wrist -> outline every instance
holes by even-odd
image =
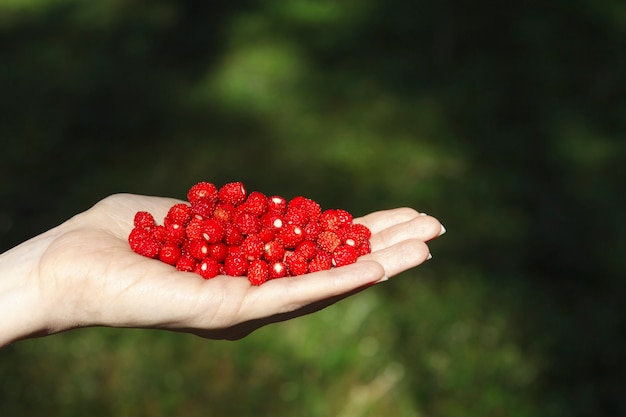
[[[39,262],[50,241],[56,237],[53,230],[31,239],[5,252],[0,255],[0,318],[0,347],[22,339],[45,335],[55,331],[49,324],[49,301],[42,296],[39,284]]]

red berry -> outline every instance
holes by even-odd
[[[296,196],[290,201],[288,205],[288,209],[294,207],[300,208],[306,212],[309,219],[316,219],[320,216],[321,212],[321,208],[319,204],[313,200],[302,196]]]
[[[209,256],[209,244],[203,239],[192,239],[194,240],[189,240],[186,249],[189,255],[198,260],[204,259],[205,257]]]
[[[269,261],[279,261],[284,258],[285,250],[283,246],[280,242],[274,240],[269,242],[265,243],[264,248],[264,253],[263,258]]]
[[[241,246],[244,256],[249,260],[255,260],[261,258],[265,252],[264,250],[265,244],[258,235],[251,235],[246,237],[242,243]]]
[[[243,203],[245,207],[245,211],[252,214],[260,216],[267,212],[268,208],[268,199],[266,195],[262,193],[257,191],[252,191],[248,196],[245,202]]]
[[[335,231],[338,230],[340,223],[340,219],[335,209],[327,209],[322,212],[319,219],[320,224],[323,230]]]
[[[249,263],[247,273],[247,277],[251,284],[257,286],[262,284],[269,279],[269,267],[266,261],[260,260],[254,260]]]
[[[339,230],[338,234],[343,243],[351,246],[356,247],[360,246],[360,245],[371,237],[371,232],[365,225],[352,223],[340,229]]]
[[[338,267],[354,263],[357,260],[358,256],[356,249],[354,247],[346,245],[340,245],[333,251],[332,256],[332,260],[333,266]]]
[[[336,233],[327,229],[326,231],[321,232],[318,236],[316,241],[319,247],[327,252],[332,253],[341,243],[341,241]]]
[[[194,200],[191,204],[191,214],[197,218],[206,219],[212,217],[215,205],[215,202],[209,198],[204,197]]]
[[[225,233],[224,242],[230,246],[237,246],[241,244],[245,237],[232,223],[224,223]]]
[[[181,251],[178,245],[169,243],[171,244],[166,244],[162,246],[159,252],[159,259],[163,262],[172,265],[176,265],[181,256]]]
[[[225,230],[222,222],[214,218],[210,218],[203,221],[201,228],[203,238],[210,243],[216,243],[221,242],[225,235]]]
[[[216,201],[217,197],[217,189],[215,185],[211,183],[207,182],[199,182],[190,188],[187,194],[187,198],[190,203],[198,199],[203,198],[208,198],[213,201]]]
[[[284,217],[284,221],[289,224],[295,224],[299,226],[304,227],[307,223],[309,221],[309,217],[307,212],[305,209],[293,206],[295,207],[288,207]]]
[[[307,261],[301,254],[294,252],[289,252],[285,258],[285,263],[289,271],[290,275],[295,276],[306,274],[308,270],[308,266]]]
[[[276,261],[271,264],[269,268],[269,278],[271,279],[282,278],[288,276],[288,271],[287,267],[285,263],[281,261]]]
[[[323,270],[327,270],[331,269],[332,265],[332,255],[324,250],[318,250],[313,258],[309,263],[308,268],[310,273]]]
[[[242,247],[239,245],[235,245],[233,246],[227,246],[227,256],[230,255],[243,256],[245,259],[245,256]]]
[[[361,245],[356,248],[358,256],[362,256],[371,253],[371,245],[369,240],[365,240]]]
[[[165,226],[161,225],[155,225],[150,231],[154,240],[160,243],[165,243],[167,236],[167,230]]]
[[[181,245],[184,240],[186,236],[186,228],[180,224],[174,223],[169,223],[165,228],[166,234],[165,239],[165,243],[179,245]]]
[[[274,240],[276,234],[275,229],[269,227],[263,226],[262,226],[258,234],[258,235],[261,239],[264,242],[268,242]]]
[[[144,211],[139,211],[135,214],[133,223],[134,227],[145,228],[152,228],[155,224],[155,220],[152,214],[148,212]]]
[[[186,228],[186,235],[188,239],[194,240],[199,239],[203,239],[202,231],[202,227],[204,220],[197,218],[192,218],[188,224]]]
[[[305,230],[306,239],[314,241],[316,240],[318,236],[323,230],[318,220],[316,219],[311,219],[304,228]]]
[[[340,228],[348,225],[352,223],[353,217],[348,211],[341,209],[335,209],[335,214],[337,217],[339,222],[338,224]]]
[[[167,227],[167,223],[173,223],[180,224],[186,226],[189,221],[191,217],[191,207],[187,204],[183,203],[179,203],[172,206],[169,210],[167,214],[164,222]]]
[[[187,254],[182,254],[175,266],[177,270],[187,272],[191,272],[195,269],[197,262],[191,255]]]
[[[231,204],[236,206],[244,202],[246,198],[246,190],[242,182],[232,182],[224,185],[219,189],[218,193],[218,197],[220,201]]]
[[[235,216],[234,223],[235,227],[244,235],[256,234],[260,231],[261,225],[260,218],[252,214],[246,212],[242,212]]]
[[[287,205],[287,201],[281,196],[274,195],[268,199],[268,211],[282,216],[285,213]]]
[[[274,229],[279,229],[283,226],[284,222],[283,215],[278,213],[272,212],[268,212],[261,216],[261,222],[262,226],[266,227],[270,227]]]
[[[309,240],[304,240],[297,245],[295,251],[303,256],[307,260],[311,260],[317,251],[317,245],[313,242]]]
[[[209,257],[204,259],[198,263],[194,271],[199,274],[205,279],[209,279],[213,278],[218,275],[220,270],[218,263],[215,259]]]
[[[246,274],[249,262],[244,255],[229,254],[224,261],[224,270],[227,275],[232,276],[242,276]]]
[[[215,206],[213,213],[213,217],[224,222],[231,222],[235,212],[235,206],[229,203],[218,202]]]
[[[155,258],[158,256],[161,244],[152,238],[152,234],[147,230],[142,227],[134,227],[129,235],[128,239],[131,249],[138,254],[151,258]]]
[[[228,254],[228,246],[224,243],[209,244],[208,252],[209,256],[219,262],[223,262]]]
[[[279,231],[277,235],[277,239],[281,242],[286,249],[293,249],[303,240],[305,236],[303,229],[299,226],[294,224],[285,224]]]

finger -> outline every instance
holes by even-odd
[[[364,216],[354,219],[354,222],[363,224],[369,228],[372,233],[376,233],[393,225],[406,222],[419,216],[419,213],[414,209],[406,207],[377,211]]]
[[[418,216],[407,221],[391,225],[385,229],[373,234],[370,240],[372,251],[376,251],[388,247],[392,246],[397,243],[410,239],[418,239],[424,241],[428,241],[440,235],[442,230],[442,226],[437,219],[429,216]]]
[[[371,260],[375,261],[381,265],[385,272],[385,277],[389,278],[409,269],[419,265],[430,258],[430,251],[427,245],[423,241],[416,239],[410,239],[395,244],[364,256],[360,259],[367,260]]]
[[[281,314],[297,310],[307,305],[345,294],[378,281],[384,277],[384,271],[382,266],[376,262],[370,261],[363,261],[330,270],[294,277],[271,280],[260,286],[251,288],[241,309],[242,315],[240,320],[250,320],[276,314]]]

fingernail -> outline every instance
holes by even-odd
[[[441,230],[439,236],[444,235],[442,234],[446,233],[446,229],[443,225],[442,223],[441,226]]]
[[[431,253],[429,253],[428,257],[425,259],[428,260],[432,259],[432,257],[433,257]]]
[[[419,216],[427,216],[427,213],[421,212],[420,211]]]
[[[387,281],[389,279],[386,275],[384,276],[379,280],[374,283],[376,284],[381,283]]]

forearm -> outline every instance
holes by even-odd
[[[0,347],[7,345],[17,340],[49,333],[46,322],[46,317],[49,313],[47,304],[39,292],[38,280],[40,279],[38,268],[41,257],[49,243],[55,237],[53,230],[31,239],[8,251],[0,254]]]

